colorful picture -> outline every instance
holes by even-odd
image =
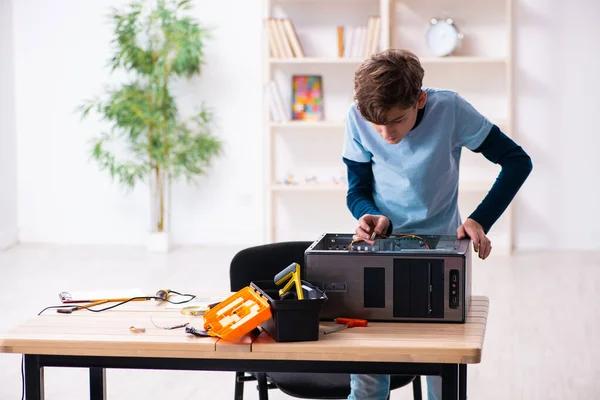
[[[320,121],[324,119],[322,77],[318,75],[294,75],[292,78],[292,119],[306,121]]]

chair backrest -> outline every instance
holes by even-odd
[[[304,263],[304,251],[314,242],[310,241],[289,241],[285,242],[271,243],[247,248],[238,252],[233,258],[230,264],[230,290],[235,293],[244,287],[249,285],[251,281],[268,280],[272,280],[274,276],[293,262],[298,263],[302,268]]]

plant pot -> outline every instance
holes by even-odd
[[[169,252],[171,248],[171,244],[170,235],[168,232],[150,232],[147,242],[147,250],[151,252],[160,252],[164,253]]]

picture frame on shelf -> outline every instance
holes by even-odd
[[[323,91],[323,79],[321,75],[292,75],[292,120],[296,121],[315,122],[324,120],[325,116],[324,112]]]

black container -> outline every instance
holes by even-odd
[[[327,296],[319,289],[315,287],[320,298],[314,299],[310,299],[298,300],[294,297],[281,299],[279,295],[280,287],[276,285],[273,281],[258,281],[251,282],[251,286],[266,297],[271,307],[272,318],[260,325],[276,342],[314,341],[318,340],[319,334],[319,325],[320,313],[324,304],[327,300]],[[306,282],[302,281],[303,284],[313,286]]]

